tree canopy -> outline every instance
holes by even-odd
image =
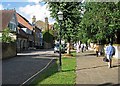
[[[76,35],[78,31],[79,25],[81,19],[80,14],[81,16],[81,12],[79,11],[81,8],[81,3],[79,2],[49,2],[49,7],[51,12],[51,16],[56,19],[57,22],[59,22],[57,13],[58,13],[60,9],[63,13],[63,18],[64,18],[62,22],[62,36],[65,40],[66,39],[67,42],[70,42],[70,40],[74,40],[72,41],[76,40],[76,36],[78,35]],[[58,27],[58,25],[54,25],[57,27]],[[59,28],[55,28],[58,29],[59,31]]]
[[[102,40],[111,41],[115,41],[112,39],[115,39],[115,34],[116,30],[118,30],[120,26],[119,25],[119,20],[120,22],[119,17],[120,17],[119,14],[120,13],[119,10],[120,2],[116,3],[112,2],[87,2],[86,4],[85,2],[85,7],[84,9],[86,10],[83,17],[81,22],[80,24],[81,28],[81,32],[84,34],[85,38],[86,38],[90,39],[94,41],[96,40],[98,41]]]
[[[120,2],[87,2],[83,3],[77,2],[49,2],[50,12],[51,10],[51,16],[57,20],[55,21],[59,22],[58,20],[58,16],[57,14],[59,10],[63,11],[64,21],[63,19],[62,26],[62,34],[64,39],[67,39],[67,41],[72,40],[72,41],[81,40],[82,42],[86,42],[92,40],[93,42],[104,41],[114,41],[116,32],[119,30],[120,30],[120,23],[119,25],[120,19],[120,14],[119,16],[120,10]],[[82,16],[82,10],[85,10],[83,14]],[[54,26],[60,27],[57,24]]]

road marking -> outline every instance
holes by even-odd
[[[36,76],[40,73],[47,68],[54,59],[51,59],[49,63],[42,69],[33,75],[22,83],[20,86],[22,86],[28,82],[30,80]]]

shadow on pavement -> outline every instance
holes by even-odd
[[[109,65],[105,65],[101,66],[98,66],[87,68],[76,69],[75,71],[75,69],[69,70],[62,70],[62,72],[63,72],[76,71],[82,70],[91,69],[98,68],[107,66]],[[120,65],[115,65],[111,68],[118,67],[120,66]]]
[[[76,69],[76,71],[81,70],[92,69],[104,67],[109,65],[101,65],[103,66],[98,66],[86,68]],[[120,67],[120,64],[116,65],[113,65],[112,68],[119,67]]]
[[[96,56],[96,54],[86,54],[83,56]]]
[[[120,84],[116,84],[110,83],[104,83],[96,86],[120,86]]]
[[[72,70],[62,70],[62,72],[65,72],[76,71],[75,69],[70,69]]]
[[[101,65],[103,66],[98,66],[86,68],[77,69],[76,71],[81,70],[92,69],[103,67],[107,66],[109,65]]]
[[[120,67],[120,64],[116,65],[113,65],[112,68],[119,67]]]

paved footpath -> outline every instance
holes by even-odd
[[[86,51],[83,53],[78,53],[77,56],[77,67],[76,71],[77,69],[76,74],[77,72],[76,82],[77,86],[79,84],[92,84],[92,86],[94,85],[97,86],[95,85],[100,86],[113,86],[114,83],[115,86],[120,86],[120,78],[118,76],[120,75],[120,71],[119,73],[120,69],[117,67],[120,67],[120,61],[115,59],[113,59],[113,65],[112,65],[113,67],[109,69],[107,65],[108,64],[102,61],[103,57],[97,57],[95,56],[95,52],[91,51]],[[119,82],[119,85],[118,84]]]

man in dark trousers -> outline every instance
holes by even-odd
[[[111,66],[112,62],[112,57],[114,53],[115,55],[115,49],[112,45],[112,43],[108,43],[110,44],[106,47],[106,53],[108,61],[109,60],[108,64],[108,68],[109,68],[113,67]]]

